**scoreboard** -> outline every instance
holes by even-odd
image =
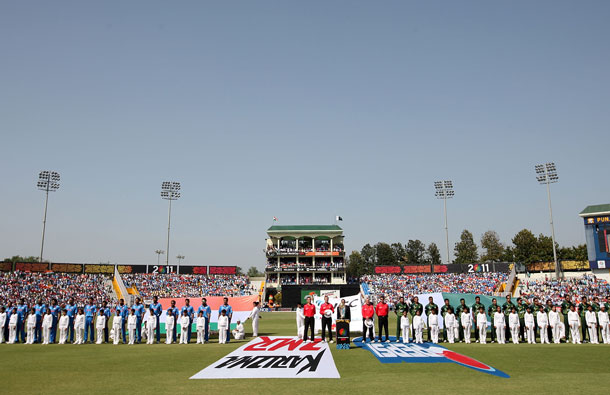
[[[236,271],[237,266],[209,266],[209,274],[236,274],[237,270]]]
[[[492,263],[455,264],[443,265],[415,265],[393,266],[375,266],[375,274],[415,274],[438,273],[478,273],[501,272],[509,272],[512,268],[511,264],[504,262],[496,262]]]

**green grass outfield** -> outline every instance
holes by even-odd
[[[396,364],[382,364],[368,351],[356,348],[341,351],[331,348],[341,379],[245,379],[223,380],[188,380],[191,376],[252,338],[223,345],[213,343],[202,345],[100,345],[0,345],[0,386],[2,394],[18,394],[52,393],[65,394],[96,393],[169,393],[178,394],[199,393],[240,394],[339,393],[400,393],[411,392],[419,394],[458,393],[478,394],[483,392],[495,394],[520,392],[524,394],[535,393],[607,393],[610,380],[610,345],[541,345],[453,344],[446,347],[488,364],[509,374],[511,378],[505,379],[482,373],[451,363],[427,364],[404,363]],[[264,335],[295,335],[295,313],[263,313],[259,331]],[[390,328],[395,328],[395,320],[390,320]]]

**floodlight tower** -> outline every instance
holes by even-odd
[[[450,262],[449,240],[448,235],[447,209],[447,199],[453,198],[454,194],[453,186],[452,181],[448,180],[443,181],[439,181],[433,182],[436,190],[435,195],[438,199],[442,199],[444,203],[445,228],[446,234],[446,242],[447,260],[447,264],[451,263]]]
[[[169,265],[169,261],[170,249],[169,250],[170,242],[170,235],[171,213],[171,204],[172,200],[176,200],[180,198],[181,194],[180,193],[181,186],[179,182],[169,182],[165,181],[167,182],[162,182],[162,186],[161,195],[162,199],[168,200],[169,204],[168,213],[168,226],[167,237],[166,260],[166,265]]]
[[[37,188],[40,190],[45,191],[45,204],[43,220],[43,227],[42,234],[41,249],[39,261],[42,263],[43,259],[44,241],[45,237],[48,200],[49,192],[53,192],[59,189],[60,173],[53,171],[41,171],[39,174],[39,179],[37,183]],[[49,269],[51,268],[49,264]]]
[[[157,266],[159,266],[160,256],[160,255],[165,253],[165,251],[163,250],[158,249],[154,251],[158,255],[158,259]]]
[[[550,184],[558,182],[558,176],[556,166],[554,162],[550,162],[548,163],[535,165],[536,177],[537,181],[541,184],[546,184],[548,200],[550,215],[550,222],[552,234],[553,252],[554,261],[555,265],[555,273],[557,278],[561,277],[560,276],[560,270],[558,262],[557,257],[555,242],[555,237],[553,217],[550,188]]]
[[[180,264],[181,260],[182,260],[186,257],[183,255],[177,255],[176,257],[178,261],[177,270],[177,274],[179,274],[180,268]]]

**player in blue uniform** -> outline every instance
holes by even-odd
[[[136,338],[137,343],[141,343],[142,331],[142,323],[143,317],[145,313],[145,307],[141,302],[141,301],[140,297],[136,298],[136,303],[131,307],[134,309],[136,317],[136,326],[137,340]]]
[[[171,311],[176,321],[174,325],[173,332],[171,335],[173,339],[173,342],[176,343],[177,335],[177,330],[178,322],[180,315],[180,310],[176,307],[176,303],[175,300],[171,300],[171,305],[168,311]],[[165,336],[168,336],[167,332]]]
[[[230,340],[230,327],[232,315],[232,308],[228,303],[228,298],[224,296],[223,301],[223,305],[220,306],[218,313],[219,317],[220,317],[222,311],[225,311],[228,318],[229,323],[227,329],[226,342],[228,343]]]
[[[126,335],[126,329],[127,317],[129,314],[129,310],[127,306],[125,304],[124,299],[120,299],[119,304],[116,308],[117,313],[120,315],[121,319],[121,329],[123,341],[123,344],[127,344]]]
[[[55,341],[57,332],[57,328],[60,312],[61,314],[61,309],[56,298],[51,299],[51,305],[49,306],[49,310],[52,316],[52,325],[50,335],[50,342],[52,345]]]
[[[198,309],[197,313],[202,312],[205,319],[205,327],[204,338],[205,342],[208,342],[209,338],[209,326],[211,315],[211,307],[207,304],[207,300],[206,298],[202,298],[202,303],[200,307]]]
[[[155,332],[157,343],[160,343],[161,334],[160,333],[160,317],[162,313],[162,306],[158,301],[158,300],[157,296],[153,296],[153,305],[152,303],[151,307],[153,310],[153,312],[157,319],[156,320],[156,325]]]
[[[42,318],[46,311],[46,305],[42,301],[42,299],[38,299],[38,300],[34,307],[36,318],[35,335],[34,339],[34,343],[40,343],[42,339]]]
[[[25,318],[28,311],[28,307],[26,303],[24,298],[21,298],[19,303],[17,306],[18,321],[17,328],[17,337],[15,341],[18,342],[19,338],[19,333],[21,336],[21,342],[25,344]]]
[[[183,311],[186,311],[189,318],[190,323],[188,327],[188,338],[187,342],[190,343],[192,327],[192,325],[194,318],[194,309],[190,304],[190,299],[185,299],[185,306],[183,306],[180,313],[182,314]]]
[[[100,309],[100,314],[103,314],[106,318],[106,325],[104,328],[104,342],[107,343],[109,342],[109,331],[108,327],[110,320],[111,315],[111,311],[110,307],[108,307],[107,301],[103,301],[102,303],[102,307]]]
[[[12,314],[13,306],[12,302],[8,302],[8,303],[5,310],[6,315],[6,319],[4,329],[4,339],[9,340],[9,321]]]
[[[91,343],[95,343],[95,334],[94,321],[97,311],[97,307],[93,303],[93,298],[88,298],[88,303],[84,306],[85,320],[85,324],[84,343],[87,343],[88,337],[89,331],[91,335]]]
[[[68,304],[65,305],[65,309],[69,318],[69,323],[68,327],[69,335],[69,339],[70,343],[74,343],[74,320],[77,313],[78,308],[75,302],[73,297],[69,298]]]

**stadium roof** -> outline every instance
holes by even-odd
[[[610,214],[610,204],[600,204],[598,205],[593,205],[587,206],[584,210],[580,212],[579,216],[584,217],[600,215],[606,215]]]
[[[343,229],[337,225],[275,225],[268,228],[267,232],[270,236],[277,237],[287,236],[296,237],[304,236],[313,237],[320,237],[324,236],[333,237],[341,236],[343,232]]]

